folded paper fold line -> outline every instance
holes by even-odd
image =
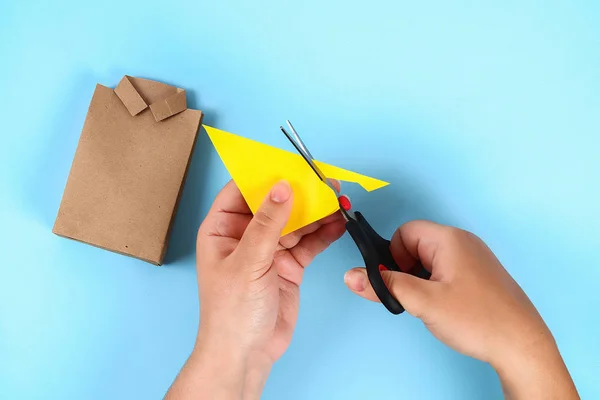
[[[129,76],[124,76],[114,90],[115,93],[123,103],[131,115],[131,116],[135,116],[148,107],[148,105],[133,85],[131,81]]]
[[[125,75],[121,80],[114,90],[115,93],[127,109],[131,116],[135,116],[144,110],[149,107],[154,118],[157,122],[162,121],[187,109],[186,91],[180,88],[154,81],[147,80],[142,78],[137,78]]]
[[[185,90],[178,88],[176,93],[165,98],[164,100],[158,101],[150,105],[151,111],[156,121],[161,121],[165,119],[183,111],[187,108],[186,99],[186,94]]]
[[[280,180],[285,179],[291,184],[294,196],[292,212],[289,220],[281,235],[292,232],[334,213],[339,207],[335,193],[319,178],[299,154],[284,150],[208,126],[203,125],[223,163],[238,187],[253,213],[257,210],[272,186]],[[321,162],[317,162],[319,167],[328,178],[358,183],[367,191],[376,190],[389,184],[386,182]]]

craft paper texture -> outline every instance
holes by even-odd
[[[53,230],[56,234],[144,260],[157,265],[161,265],[167,249],[168,237],[203,115],[201,111],[186,108],[184,90],[155,81],[125,76],[115,90],[97,84],[90,104]]]
[[[339,209],[338,201],[334,191],[321,181],[305,160],[299,154],[280,149],[227,132],[210,127],[204,126],[219,155],[245,199],[254,214],[273,185],[281,179],[287,180],[292,187],[294,195],[294,202],[291,216],[282,233],[284,235],[334,213]],[[377,190],[389,183],[317,161],[318,166],[328,178],[358,183],[367,191]]]

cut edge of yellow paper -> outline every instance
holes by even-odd
[[[349,182],[357,183],[364,189],[369,192],[376,190],[389,185],[389,183],[378,179],[367,176],[335,166],[315,160],[315,163],[327,178],[332,179]]]

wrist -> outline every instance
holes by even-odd
[[[506,335],[506,339],[502,343],[498,343],[493,347],[498,350],[490,357],[489,362],[494,369],[499,372],[507,373],[539,363],[550,354],[558,352],[555,341],[549,331],[545,329],[542,330],[526,332],[520,331],[520,335],[510,336]]]
[[[203,381],[204,393],[214,395],[214,397],[229,399],[240,399],[243,390],[246,372],[246,363],[247,355],[241,347],[231,345],[217,335],[207,335],[199,334],[190,358],[190,363],[197,365],[197,375]]]
[[[511,399],[535,399],[539,398],[550,399],[578,399],[576,390],[553,337],[549,333],[545,333],[534,340],[515,345],[501,357],[490,363],[499,376],[506,398]]]
[[[213,337],[199,334],[193,351],[165,397],[167,399],[184,399],[199,395],[203,397],[228,400],[238,400],[242,398],[246,377],[246,356],[234,346],[227,346],[225,342],[217,336]]]
[[[252,351],[248,356],[246,363],[246,370],[243,395],[243,400],[259,400],[265,384],[272,368],[273,362],[269,356],[263,352],[257,351]]]
[[[220,393],[236,393],[235,399],[251,400],[259,399],[273,364],[273,360],[264,352],[246,348],[235,340],[231,340],[221,335],[211,334],[201,330],[198,335],[192,356],[198,364],[205,366],[205,374],[211,383],[211,387],[216,390],[218,385]]]

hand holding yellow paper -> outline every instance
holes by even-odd
[[[336,195],[315,173],[301,155],[274,147],[208,126],[204,126],[219,155],[253,213],[255,213],[269,191],[274,184],[283,179],[287,180],[293,189],[294,201],[291,216],[281,235],[292,232],[332,214],[339,209],[338,201]],[[314,160],[318,167],[329,179],[359,183],[366,191],[373,191],[389,184],[386,182]]]

